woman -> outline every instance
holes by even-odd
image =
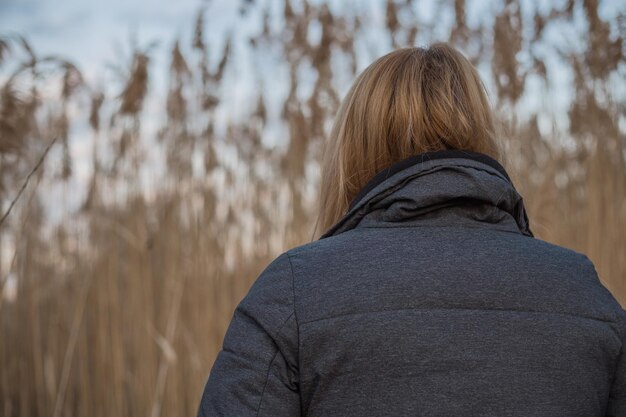
[[[474,67],[462,54],[444,43],[424,48],[403,48],[379,58],[359,75],[341,105],[325,153],[322,169],[319,226],[324,232],[318,239],[282,253],[266,267],[236,309],[207,382],[199,411],[200,416],[605,416],[626,416],[626,313],[599,280],[592,262],[584,254],[534,238],[522,199],[499,161],[503,158],[494,134],[494,124],[484,87]]]

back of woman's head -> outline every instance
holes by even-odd
[[[418,153],[448,149],[465,150],[484,153],[496,159],[502,159],[495,136],[493,118],[484,86],[475,68],[459,51],[444,43],[436,43],[427,48],[409,47],[395,50],[379,58],[359,74],[342,102],[324,150],[321,181],[319,215],[314,234],[323,232],[331,226],[345,213],[351,201],[373,175],[397,161]]]

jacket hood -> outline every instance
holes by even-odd
[[[517,191],[504,167],[492,157],[482,153],[457,150],[441,150],[413,155],[384,169],[371,178],[352,201],[346,213],[330,228],[319,239],[330,237],[354,228],[361,227],[447,225],[488,227],[520,233],[534,238],[529,225],[529,221],[522,197]]]

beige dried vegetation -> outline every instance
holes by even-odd
[[[317,179],[314,168],[320,156],[321,145],[345,87],[336,80],[347,80],[372,59],[366,34],[377,24],[369,10],[338,14],[326,3],[286,0],[281,11],[284,23],[276,24],[269,9],[253,1],[242,2],[241,16],[257,15],[262,22],[259,34],[247,40],[251,62],[270,61],[288,74],[287,91],[276,121],[269,104],[275,80],[260,77],[249,115],[241,122],[227,121],[224,129],[218,130],[218,113],[228,92],[227,75],[233,70],[234,38],[227,38],[217,59],[206,34],[214,17],[199,11],[190,45],[177,41],[170,50],[169,88],[160,106],[164,116],[155,137],[145,137],[145,108],[151,97],[154,47],[137,48],[119,72],[121,83],[99,89],[87,84],[74,64],[54,56],[38,56],[23,37],[0,37],[0,202],[4,215],[19,194],[19,199],[0,224],[0,416],[194,416],[201,390],[236,304],[263,267],[282,250],[309,241],[314,221],[312,186]],[[449,12],[453,23],[446,36],[476,63],[490,72],[494,101],[510,161],[505,161],[526,201],[536,237],[587,253],[594,262],[603,281],[622,303],[626,303],[626,197],[623,12],[604,21],[597,0],[568,0],[558,8],[527,13],[514,0],[497,1],[479,26],[466,20],[469,6],[462,0],[436,2],[435,21],[425,20],[416,1],[380,1],[381,28],[392,48],[443,39],[438,15]],[[80,206],[51,224],[49,213],[66,207],[63,196],[78,194],[69,143],[78,116],[91,128],[80,140],[92,141],[91,175]],[[570,97],[566,114],[550,113],[551,97],[541,97],[534,107],[523,103],[526,95],[548,92]],[[286,146],[271,147],[263,139],[270,121],[285,126]],[[573,45],[558,43],[553,31],[575,31],[582,41]],[[548,88],[563,72],[573,76],[567,93]],[[156,174],[146,152],[156,150],[163,157],[164,173]],[[576,12],[585,18],[584,26],[574,21]],[[139,178],[159,177],[146,185]],[[91,106],[82,116],[75,108]],[[302,68],[316,75],[302,78]],[[317,42],[308,34],[318,29]]]

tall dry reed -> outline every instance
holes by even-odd
[[[85,81],[74,64],[51,56],[39,56],[24,37],[0,37],[0,200],[3,215],[17,201],[0,226],[0,416],[194,416],[201,390],[235,306],[262,268],[279,252],[309,240],[314,219],[316,170],[322,143],[347,81],[385,49],[447,39],[462,49],[487,74],[509,159],[506,163],[526,201],[537,237],[587,253],[596,265],[604,284],[626,304],[626,181],[623,84],[624,74],[623,14],[603,21],[596,0],[569,0],[559,8],[525,10],[514,0],[499,1],[479,23],[469,21],[466,1],[435,2],[434,17],[425,17],[416,1],[380,1],[378,14],[366,9],[336,12],[327,3],[285,0],[277,24],[271,8],[257,2],[242,2],[241,19],[251,14],[261,20],[260,32],[246,41],[251,62],[267,62],[289,75],[277,116],[270,105],[276,86],[275,74],[258,73],[259,89],[251,92],[250,114],[239,122],[219,117],[230,90],[228,75],[239,70],[233,65],[236,37],[218,45],[211,44],[211,8],[198,12],[191,43],[177,41],[169,49],[168,87],[161,108],[162,119],[154,137],[146,133],[146,105],[155,100],[152,89],[154,47],[137,48],[120,68],[120,84],[96,88]],[[82,116],[92,130],[80,139],[92,141],[91,175],[81,195],[71,154],[72,128]],[[564,73],[571,75],[571,98],[565,111],[551,111],[556,84]],[[284,128],[286,145],[267,145],[268,125]],[[382,50],[372,43],[371,30],[380,30],[388,42]],[[578,36],[575,46],[560,41],[554,30]],[[152,151],[163,157],[163,172],[159,172],[147,156]],[[82,196],[77,208],[66,209],[65,197]],[[452,27],[442,27],[441,14],[451,16]],[[60,222],[51,221],[51,214],[63,210]],[[88,103],[91,108],[84,113],[72,111]],[[586,24],[576,23],[575,13],[585,16]],[[49,97],[50,86],[57,86],[58,97]]]

